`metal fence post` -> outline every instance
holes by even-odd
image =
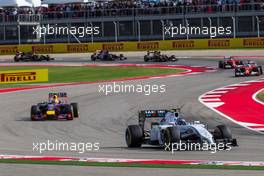
[[[140,23],[137,19],[138,31],[138,40],[140,43],[141,39],[141,28]]]
[[[188,28],[189,22],[188,24],[188,19],[185,19],[186,25],[186,31],[187,29],[186,34],[187,40],[189,40],[189,32]]]
[[[117,23],[114,21],[113,21],[115,29],[115,42],[119,41],[118,40],[117,35]]]
[[[232,17],[233,23],[233,38],[236,38],[236,22],[235,17]]]
[[[259,39],[260,36],[260,21],[258,16],[256,16],[257,22],[257,35]]]
[[[93,29],[93,25],[91,21],[90,23],[92,30],[91,37],[91,41],[93,44],[94,40]]]
[[[212,26],[212,21],[210,17],[208,17],[209,23],[209,27],[211,30]],[[212,35],[210,33],[210,39],[212,39]]]
[[[165,25],[163,20],[161,20],[162,28],[162,40],[165,40],[165,34],[164,29]]]
[[[20,23],[20,15],[18,15],[17,21],[18,25],[17,25],[18,39],[18,43],[20,46],[21,42],[21,36]]]

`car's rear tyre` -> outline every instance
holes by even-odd
[[[173,127],[168,127],[164,132],[164,140],[165,146],[171,146],[169,148],[165,147],[168,149],[172,150],[170,149],[172,149],[172,145],[175,143],[179,143],[181,139],[180,136],[180,131],[179,127],[175,126]]]
[[[232,134],[230,128],[225,125],[218,125],[214,131],[214,138],[217,139],[230,139],[231,141],[232,137]]]
[[[46,61],[50,61],[51,59],[49,55],[46,56]]]
[[[123,56],[125,55],[121,54],[119,56],[119,60],[126,60],[127,58]]]
[[[263,71],[262,66],[257,67],[259,68],[258,71],[259,69],[259,74],[262,75],[263,73]]]
[[[170,61],[175,62],[179,60],[174,56],[176,55],[172,55],[170,58]]]
[[[32,57],[32,61],[38,61],[39,59],[37,55],[33,55]]]
[[[78,103],[71,103],[71,104],[73,111],[73,116],[76,118],[80,117],[79,116],[79,112]]]
[[[67,120],[73,120],[73,111],[72,106],[67,104],[66,106],[65,104],[65,112],[67,116]]]
[[[224,66],[223,62],[224,61],[219,61],[219,68],[223,68],[223,64]]]
[[[14,58],[14,62],[19,62],[20,61],[19,58],[15,57]]]
[[[38,115],[38,107],[36,105],[32,105],[34,106],[31,106],[31,115],[30,113],[31,119],[32,121],[36,121],[38,119],[34,119],[36,118],[34,117]]]
[[[143,133],[142,128],[138,125],[129,125],[127,129],[126,128],[126,132],[125,136],[127,145],[129,148],[136,148],[141,147],[143,140]]]
[[[238,65],[243,65],[243,61],[239,61]]]
[[[147,62],[149,61],[148,57],[144,57],[144,61]]]
[[[93,54],[91,57],[91,61],[96,61],[96,58]]]

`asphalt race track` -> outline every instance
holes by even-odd
[[[210,110],[198,101],[198,97],[202,94],[208,91],[231,84],[253,79],[257,79],[260,77],[235,78],[233,70],[218,70],[217,72],[160,79],[154,79],[131,81],[125,82],[128,84],[166,84],[166,93],[160,94],[153,94],[148,96],[138,93],[117,94],[105,95],[98,92],[98,84],[87,85],[69,86],[47,89],[39,89],[27,91],[4,94],[0,94],[1,119],[0,128],[0,148],[1,154],[36,155],[42,155],[36,151],[33,151],[32,144],[36,142],[54,141],[67,142],[100,142],[100,151],[94,152],[88,152],[81,154],[77,152],[66,152],[60,151],[44,152],[44,155],[93,157],[108,158],[155,159],[184,159],[238,161],[263,161],[264,155],[264,140],[262,135],[239,126]],[[145,146],[141,149],[128,149],[125,144],[124,133],[128,124],[137,124],[137,111],[143,109],[158,109],[178,107],[183,106],[182,110],[187,120],[197,120],[207,123],[211,128],[223,123],[231,127],[234,137],[237,138],[240,146],[229,151],[219,151],[213,154],[208,151],[190,151],[170,153],[166,152],[159,148],[150,146]],[[31,122],[29,118],[30,110],[30,106],[47,99],[48,92],[56,92],[58,91],[67,92],[72,102],[79,102],[80,118],[73,121],[57,121]],[[194,59],[188,58],[170,64],[200,66],[210,66],[217,67],[218,62],[214,59]],[[78,58],[70,57],[65,58],[58,55],[59,59],[54,63],[87,62],[83,57]],[[135,56],[129,56],[125,63],[144,63],[142,60]],[[189,170],[190,175],[201,172],[204,175],[208,174],[206,170],[194,172]],[[264,65],[264,59],[257,59],[258,63]],[[228,174],[235,175],[242,175],[233,171]],[[2,60],[0,63],[8,63],[8,60]],[[109,169],[114,171],[109,173],[114,175],[116,169]],[[79,169],[72,167],[77,173]],[[185,174],[184,169],[180,173]],[[134,169],[129,169],[132,173]],[[83,174],[82,170],[79,174]]]

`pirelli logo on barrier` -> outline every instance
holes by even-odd
[[[144,50],[152,50],[159,49],[159,42],[142,42],[137,44],[137,49]]]
[[[103,44],[102,47],[103,50],[116,51],[123,51],[124,49],[124,44],[123,43],[119,43],[117,44]]]
[[[194,41],[174,41],[172,44],[172,48],[175,49],[183,49],[190,48],[194,48]]]
[[[255,39],[257,38],[253,39],[243,39],[243,46],[248,47],[264,47],[264,38]]]
[[[88,48],[88,44],[78,44],[74,45],[67,45],[67,52],[74,53],[82,53],[89,52]]]
[[[1,47],[0,45],[0,55],[3,55],[14,54],[18,52],[18,47],[16,46],[7,46]]]
[[[53,53],[54,51],[53,45],[42,45],[38,46],[32,46],[32,52],[35,53],[41,53],[39,54],[48,53]]]
[[[223,47],[226,48],[230,47],[230,40],[208,40],[208,48],[219,48]]]
[[[8,71],[0,71],[0,84],[11,83],[23,83],[40,82],[47,82],[48,80],[48,70],[46,69],[41,69],[37,70],[26,70]]]

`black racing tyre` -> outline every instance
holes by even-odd
[[[91,57],[91,61],[96,61],[96,58],[93,54]]]
[[[79,116],[79,112],[78,103],[71,103],[72,108],[73,112],[73,116],[76,118],[80,117]]]
[[[19,62],[21,60],[19,58],[15,57],[14,58],[14,62]]]
[[[219,68],[224,68],[224,62],[223,61],[219,61]]]
[[[46,56],[41,55],[38,60],[41,61],[47,60],[48,59],[44,57]]]
[[[262,66],[259,66],[259,74],[262,75],[263,73],[263,71]]]
[[[46,61],[50,61],[51,60],[49,55],[46,56]]]
[[[141,147],[143,140],[143,133],[142,128],[138,125],[129,125],[127,129],[126,130],[125,138],[126,140],[127,146],[130,148],[137,148]]]
[[[235,77],[239,77],[236,73],[239,72],[235,70],[235,76]]]
[[[179,60],[174,56],[176,55],[172,55],[170,58],[170,61],[175,62]]]
[[[239,64],[237,65],[243,65],[243,61],[239,61]]]
[[[37,55],[33,55],[32,58],[33,61],[38,61],[39,59]]]
[[[217,139],[230,139],[231,141],[232,137],[232,134],[230,128],[225,125],[220,125],[216,126],[216,128],[214,132],[214,138]]]
[[[67,120],[73,120],[73,110],[71,105],[66,104],[64,107],[65,108],[65,112],[68,116],[68,114],[72,114],[71,115],[70,117],[67,116]]]
[[[180,136],[180,128],[176,126],[172,127],[168,127],[164,132],[164,142],[166,146],[170,145],[170,146],[174,143],[179,143],[181,139]]]
[[[32,121],[36,121],[36,118],[35,120],[34,116],[38,115],[38,106],[34,105],[32,106],[31,107],[31,119]]]
[[[145,62],[148,62],[149,60],[149,58],[145,56],[144,59]]]

